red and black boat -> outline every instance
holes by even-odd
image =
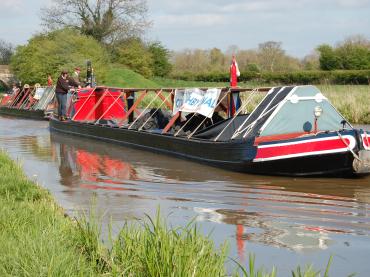
[[[61,121],[53,118],[50,122],[50,130],[54,131],[137,147],[190,159],[231,170],[259,174],[301,176],[334,175],[349,176],[370,174],[370,132],[354,129],[332,105],[324,95],[314,86],[288,86],[271,88],[251,89],[224,88],[218,89],[129,89],[102,87],[80,90],[75,100],[70,103],[71,120]],[[246,106],[263,91],[265,96],[251,113],[246,112]],[[150,93],[155,93],[144,106],[143,101]]]
[[[32,87],[28,85],[24,85],[23,89],[19,89],[11,94],[5,94],[1,100],[0,107],[0,114],[11,116],[15,116],[19,117],[32,119],[43,120],[48,119],[45,114],[52,103],[55,95],[55,87],[42,87],[38,85]]]

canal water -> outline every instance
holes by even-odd
[[[229,247],[229,256],[247,266],[249,253],[255,253],[257,267],[263,266],[271,271],[273,264],[277,266],[279,276],[291,276],[291,270],[298,265],[313,264],[316,269],[324,269],[331,255],[334,259],[330,271],[330,276],[347,276],[352,273],[362,276],[370,276],[370,178],[347,179],[333,178],[286,178],[250,175],[231,172],[172,157],[87,139],[57,134],[50,134],[47,122],[0,117],[0,148],[5,149],[12,158],[20,162],[28,176],[50,191],[69,214],[74,214],[78,211],[88,211],[91,206],[91,200],[96,199],[95,208],[102,217],[105,227],[110,219],[115,233],[125,221],[145,218],[145,214],[155,216],[157,208],[172,226],[185,225],[194,219],[205,234],[209,234],[218,246],[227,240]],[[233,262],[229,262],[227,267],[234,268]]]

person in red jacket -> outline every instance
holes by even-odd
[[[57,81],[56,88],[56,94],[58,105],[58,116],[59,120],[63,121],[67,119],[66,113],[67,97],[68,92],[71,88],[75,87],[79,87],[79,84],[75,82],[72,78],[69,78],[68,73],[68,71],[64,70],[63,69],[60,76]]]

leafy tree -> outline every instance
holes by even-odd
[[[13,55],[14,50],[12,44],[8,43],[5,41],[1,39],[0,40],[0,64],[6,65],[10,63],[11,56]]]
[[[216,48],[212,48],[209,52],[210,64],[211,65],[213,70],[216,71],[220,71],[221,69],[225,64],[226,58],[225,56],[220,49]]]
[[[257,64],[253,63],[249,63],[251,64],[247,64],[246,69],[248,71],[256,72],[260,72],[260,70]]]
[[[320,56],[319,60],[320,64],[320,68],[323,70],[334,70],[340,68],[340,63],[339,58],[335,52],[335,50],[329,45],[325,44],[318,46],[317,51],[319,52]]]
[[[170,72],[172,68],[172,66],[169,61],[169,54],[170,54],[169,50],[164,47],[160,42],[153,42],[149,44],[148,50],[151,54],[152,58],[152,70],[155,76],[163,77],[168,75]]]
[[[346,40],[342,44],[337,47],[336,52],[340,60],[340,65],[341,69],[346,69],[350,70],[357,69],[359,70],[364,69],[370,69],[370,44],[364,41],[353,40],[350,38]]]
[[[27,45],[17,47],[16,51],[11,60],[11,66],[18,79],[24,83],[28,83],[32,84],[37,83],[45,83],[47,78],[47,74],[52,74],[56,79],[62,69],[66,69],[72,71],[74,67],[78,66],[84,68],[87,60],[91,60],[97,77],[97,81],[103,81],[105,75],[106,67],[109,61],[109,57],[105,49],[94,39],[78,33],[77,31],[69,29],[64,29],[45,34],[37,35],[30,39]]]
[[[337,69],[352,70],[370,69],[370,41],[362,36],[354,36],[346,39],[335,47],[325,44],[318,47],[318,50],[320,54],[320,68],[324,70],[333,70]]]
[[[141,35],[149,24],[146,20],[147,7],[146,0],[97,0],[93,1],[89,0],[52,0],[53,6],[43,8],[41,12],[41,18],[44,26],[49,30],[53,30],[68,27],[72,27],[78,29],[82,34],[89,35],[93,37],[100,42],[112,43],[128,37]]]
[[[119,63],[125,65],[129,68],[138,73],[148,78],[149,77],[153,76],[153,71],[152,67],[153,61],[152,54],[148,50],[143,42],[138,38],[132,38],[121,42],[121,46],[117,49],[118,61]]]

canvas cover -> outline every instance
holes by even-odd
[[[328,131],[339,130],[341,127],[341,123],[344,119],[331,104],[326,97],[322,95],[320,91],[315,86],[300,86],[295,88],[287,98],[283,100],[278,110],[268,121],[262,128],[260,135],[265,136],[284,134],[306,132],[308,133],[314,131],[316,121],[317,127],[317,131]],[[316,119],[314,112],[315,108],[319,108],[322,110],[322,114]]]

